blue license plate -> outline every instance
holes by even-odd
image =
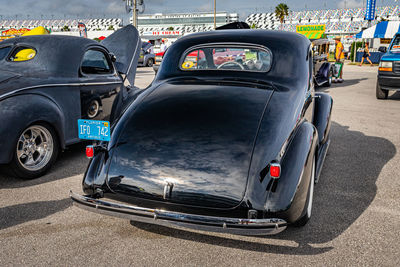
[[[91,140],[110,141],[110,124],[108,121],[88,120],[79,119],[78,122],[78,130],[79,138],[82,139]]]

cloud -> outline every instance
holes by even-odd
[[[213,7],[214,8],[212,4],[211,3],[210,1],[209,3],[205,3],[200,6],[197,7],[197,10],[203,12],[209,12],[213,11]]]
[[[338,4],[338,8],[342,9],[345,8],[356,8],[363,7],[363,1],[359,0],[340,0]]]

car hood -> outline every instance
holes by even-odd
[[[150,93],[139,103],[133,103],[115,127],[110,144],[111,161],[108,173],[108,185],[112,191],[127,195],[194,206],[221,208],[229,208],[237,206],[244,197],[253,147],[261,118],[273,90],[239,86],[208,84],[184,84],[164,83]]]
[[[400,61],[400,52],[394,52],[388,51],[388,52],[384,54],[381,58],[382,61]]]

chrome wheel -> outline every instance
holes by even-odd
[[[47,165],[52,157],[54,148],[54,141],[52,136],[49,130],[42,126],[38,125],[33,125],[26,129],[21,135],[18,140],[17,145],[16,152],[17,158],[22,167],[30,171],[36,171],[40,170]]]
[[[89,105],[89,107],[87,113],[88,117],[91,119],[97,116],[99,112],[100,108],[100,105],[98,101],[96,100],[92,100]]]

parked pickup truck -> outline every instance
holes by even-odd
[[[394,37],[387,51],[383,50],[386,48],[382,47],[379,50],[386,53],[382,57],[380,63],[379,62],[378,76],[376,88],[376,99],[387,99],[389,90],[400,91],[400,31]]]

